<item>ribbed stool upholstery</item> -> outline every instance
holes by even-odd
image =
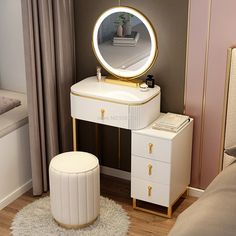
[[[66,152],[68,153],[63,153],[56,156],[51,160],[49,168],[50,190],[51,211],[54,218],[60,225],[69,228],[77,228],[86,226],[93,222],[98,217],[100,208],[100,186],[99,163],[97,157],[91,154],[84,152]]]

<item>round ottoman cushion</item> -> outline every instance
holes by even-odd
[[[83,227],[93,222],[99,216],[100,186],[99,163],[97,157],[89,153],[83,152],[67,152],[58,155],[53,158],[50,163],[49,169],[50,189],[51,211],[54,218],[58,223],[65,227],[72,228]]]

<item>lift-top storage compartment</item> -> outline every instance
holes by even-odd
[[[96,77],[89,77],[77,83],[71,87],[71,116],[74,118],[93,122],[111,126],[134,130],[141,129],[148,126],[151,123],[160,115],[160,89],[157,85],[155,88],[151,88],[144,92],[137,88],[101,82],[97,81]]]

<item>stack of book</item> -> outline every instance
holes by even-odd
[[[155,129],[164,130],[173,132],[177,132],[183,128],[190,120],[189,116],[182,115],[171,113],[166,113],[166,114],[162,116],[153,124],[152,128]]]
[[[127,36],[120,37],[116,35],[114,35],[113,40],[113,45],[116,46],[135,46],[137,43],[139,39],[139,33],[135,31],[132,31],[131,35],[127,35]]]

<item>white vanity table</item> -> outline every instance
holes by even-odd
[[[121,128],[133,130],[141,129],[147,126],[155,120],[160,115],[160,87],[150,88],[147,91],[143,92],[138,88],[129,87],[101,82],[98,82],[96,77],[94,76],[85,79],[71,87],[71,114],[73,118]]]
[[[180,197],[185,192],[190,181],[192,136],[193,122],[192,120],[177,133],[157,130],[152,129],[150,125],[153,122],[160,116],[160,100],[161,96],[160,87],[154,85],[154,80],[149,79],[147,84],[151,87],[142,92],[139,87],[131,87],[119,85],[119,80],[126,80],[128,84],[132,84],[132,79],[137,78],[147,72],[154,63],[158,53],[157,36],[155,30],[148,19],[138,11],[130,7],[119,6],[107,10],[99,17],[94,27],[92,44],[94,52],[99,62],[108,72],[116,77],[113,82],[118,84],[106,83],[100,80],[100,70],[97,71],[98,75],[87,78],[77,83],[71,87],[71,115],[73,119],[73,136],[74,150],[77,150],[76,123],[77,119],[120,128],[131,130],[132,140],[131,148],[132,152],[131,163],[131,196],[133,199],[133,207],[141,210],[146,211],[170,218],[172,214],[172,206]],[[114,35],[118,35],[118,28],[123,27],[128,22],[131,27],[132,23],[131,18],[138,23],[145,31],[135,29],[135,23],[132,31],[137,30],[140,35],[140,39],[135,46],[131,46],[126,41],[125,46],[115,46],[110,43],[114,40]],[[167,208],[166,214],[161,213],[148,210],[137,204],[142,201],[163,206]],[[98,38],[105,38],[109,35],[109,45],[104,44],[100,44]],[[120,40],[130,40],[131,34],[119,35]],[[118,18],[119,22],[119,27],[117,28],[114,23]],[[106,33],[102,29],[107,29]]]
[[[167,214],[156,213],[159,215],[171,217],[173,203],[185,192],[190,180],[191,150],[193,121],[192,121],[184,128],[177,133],[151,129],[150,124],[158,118],[160,114],[160,88],[156,86],[143,93],[140,89],[101,82],[98,82],[95,76],[84,79],[71,87],[71,115],[73,119],[74,146],[74,150],[77,150],[76,143],[76,119],[132,130],[131,189],[131,195],[134,200],[134,208],[146,210],[136,205],[137,199],[144,201],[153,203],[167,207]]]

